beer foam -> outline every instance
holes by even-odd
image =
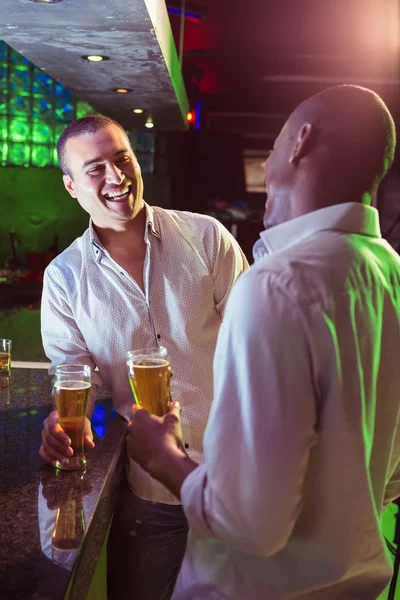
[[[89,382],[79,381],[64,381],[59,383],[55,383],[54,386],[56,389],[67,390],[75,389],[78,390],[82,390],[87,389],[91,387],[91,385]]]
[[[134,369],[140,368],[142,369],[146,369],[167,367],[169,366],[169,362],[167,360],[154,358],[149,359],[145,357],[142,358],[138,357],[132,364]],[[142,361],[148,363],[153,363],[151,364],[141,364],[136,361]]]

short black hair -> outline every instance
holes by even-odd
[[[63,130],[56,144],[58,158],[62,172],[66,175],[71,176],[66,154],[66,144],[69,139],[74,138],[87,133],[94,133],[101,129],[114,124],[126,133],[123,127],[116,121],[106,116],[100,115],[88,115],[73,121]]]
[[[344,185],[350,185],[361,193],[374,192],[393,162],[396,143],[396,133],[394,121],[384,101],[373,91],[360,86],[348,84],[328,88],[301,103],[290,117],[292,132],[308,122],[315,126],[316,131],[327,147],[332,161]]]

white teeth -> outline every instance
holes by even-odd
[[[129,190],[129,188],[124,188],[126,189],[119,191],[121,192],[114,192],[106,193],[104,196],[109,199],[114,199],[114,200],[119,198],[126,194]]]

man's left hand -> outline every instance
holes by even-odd
[[[132,408],[132,417],[128,427],[127,445],[128,453],[141,467],[152,475],[156,477],[159,470],[157,467],[161,457],[170,452],[175,452],[181,446],[182,436],[180,420],[180,404],[177,402],[171,404],[168,413],[163,417],[159,417],[151,414],[135,405]]]
[[[185,477],[199,465],[189,458],[182,448],[182,436],[180,420],[180,404],[176,402],[170,405],[169,412],[163,418],[149,414],[146,410],[133,406],[131,420],[128,426],[127,441],[127,448],[129,456],[135,460],[142,468],[169,488],[176,496],[180,498],[180,489]]]

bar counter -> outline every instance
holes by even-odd
[[[118,488],[123,472],[126,422],[112,411],[112,403],[109,397],[98,397],[93,422],[95,448],[86,451],[87,466],[85,471],[65,472],[43,464],[38,455],[43,420],[52,409],[51,380],[46,370],[30,368],[13,369],[10,377],[0,376],[0,599],[5,600],[56,600],[66,598],[73,600],[85,600],[111,518]]]

